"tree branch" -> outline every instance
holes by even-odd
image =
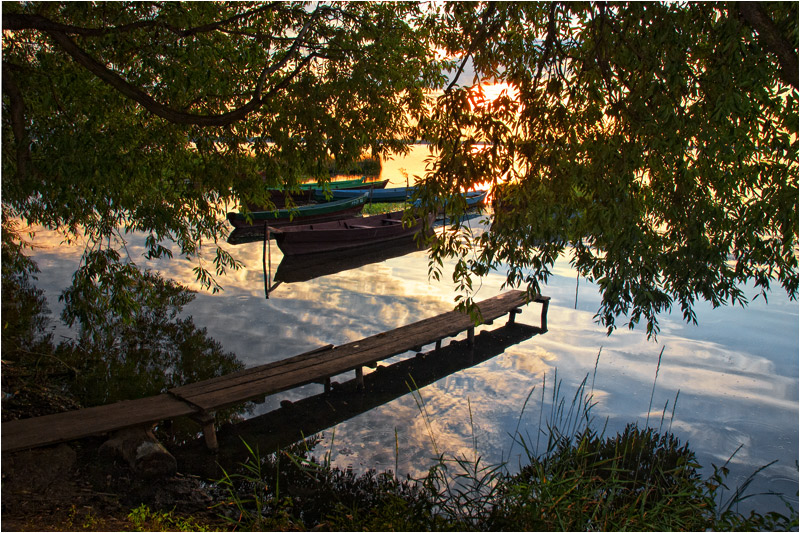
[[[162,27],[179,36],[184,37],[216,30],[235,22],[261,12],[271,10],[282,2],[273,2],[233,16],[227,19],[188,29],[182,29],[162,23],[157,19],[140,21],[124,25],[102,28],[89,28],[60,23],[36,14],[25,14],[11,13],[2,15],[2,30],[20,30],[29,29],[47,32],[56,31],[71,35],[94,36],[100,36],[112,33],[122,33],[144,28]]]
[[[263,89],[266,77],[277,71],[281,68],[294,56],[301,45],[306,34],[309,30],[312,24],[317,18],[321,12],[321,7],[317,7],[309,19],[296,37],[292,45],[287,52],[283,59],[271,67],[264,69],[261,73],[256,91],[256,93],[259,97]],[[289,79],[295,75],[300,70],[296,70]],[[305,59],[309,59],[314,56],[312,54]]]
[[[17,179],[23,179],[27,177],[29,170],[29,163],[31,159],[30,146],[30,142],[25,124],[25,103],[21,92],[17,84],[11,67],[6,61],[2,61],[2,84],[3,92],[9,97],[10,111],[10,117],[12,128],[17,145],[16,153],[17,169]]]
[[[268,76],[282,68],[297,52],[320,11],[318,7],[295,38],[294,42],[282,60],[271,66],[265,66],[260,75],[252,99],[240,107],[225,113],[214,115],[200,115],[182,112],[168,107],[158,102],[145,92],[129,83],[116,73],[100,63],[82,49],[62,31],[50,30],[43,30],[68,54],[79,64],[108,84],[126,97],[138,103],[147,110],[160,117],[177,124],[208,126],[225,126],[241,120],[264,103],[262,96]],[[289,80],[299,72],[299,68],[293,71],[289,76],[280,82],[280,87],[285,87]],[[300,64],[305,66],[313,54]],[[274,94],[274,90],[269,93]]]
[[[487,25],[490,17],[496,8],[496,2],[492,1],[488,5],[486,10],[483,15],[481,25],[481,30],[471,43],[469,48],[466,53],[463,60],[456,73],[453,80],[444,92],[449,93],[457,82],[465,67],[466,63],[472,55],[477,47],[487,36],[489,32]]]
[[[225,126],[242,119],[263,103],[257,95],[244,105],[229,112],[217,115],[199,115],[180,112],[170,108],[158,102],[145,92],[129,83],[117,74],[100,63],[80,48],[62,31],[45,31],[57,44],[79,64],[115,89],[126,97],[138,103],[147,110],[154,114],[171,122],[178,124],[210,126]]]
[[[550,5],[550,10],[548,18],[547,34],[545,40],[543,53],[537,66],[537,70],[534,81],[534,88],[536,88],[543,68],[552,50],[555,41],[556,27],[556,14],[557,2],[552,2]]]
[[[768,51],[773,53],[777,56],[780,67],[780,76],[783,81],[798,90],[798,57],[796,43],[792,43],[782,35],[779,29],[763,9],[759,2],[738,2],[740,18],[747,22],[756,33],[759,41]]]

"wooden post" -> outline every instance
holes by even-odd
[[[215,427],[215,419],[212,413],[204,412],[192,417],[192,418],[201,425],[207,447],[211,450],[214,451],[218,450],[218,444]]]
[[[264,246],[261,251],[261,267],[264,271],[264,294],[269,301],[269,289],[270,281],[267,275],[267,243],[269,240],[269,227],[265,221],[264,224]],[[270,264],[270,269],[271,271],[273,266]],[[273,262],[270,256],[270,263]]]
[[[516,323],[515,322],[515,318],[516,314],[521,313],[521,309],[520,308],[516,308],[509,311],[509,317],[507,323],[508,325]]]
[[[271,237],[270,227],[266,224],[267,233],[267,237],[265,243],[267,247],[268,253],[268,286],[271,291],[271,246],[269,245],[269,241]],[[269,297],[269,290],[267,293],[267,300]]]
[[[324,380],[324,390],[325,394],[329,394],[331,391],[331,378],[327,376]]]
[[[475,345],[474,344],[474,334],[475,328],[472,326],[468,328],[468,344],[471,346]]]
[[[357,386],[360,389],[364,389],[364,380],[363,367],[360,366],[355,369],[356,376]]]
[[[541,322],[540,326],[543,332],[545,332],[548,330],[547,325],[547,315],[550,299],[548,296],[547,298],[542,300],[542,307],[541,318],[540,322]]]
[[[440,339],[436,341],[435,347],[435,351],[438,353],[441,348],[442,340]]]

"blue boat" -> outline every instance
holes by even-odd
[[[335,190],[331,191],[332,195],[332,200],[338,200],[355,197],[363,194],[367,195],[366,203],[389,203],[404,202],[410,199],[417,187],[400,187],[398,188],[372,189],[372,190],[365,189]],[[482,204],[488,191],[479,190],[462,193],[466,200],[468,208],[476,207]],[[323,192],[319,190],[314,193],[315,200],[325,200]]]

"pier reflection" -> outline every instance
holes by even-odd
[[[485,330],[475,336],[473,346],[467,340],[453,341],[439,349],[429,351],[387,366],[378,366],[372,373],[365,373],[363,390],[358,388],[355,378],[335,385],[329,394],[320,394],[292,402],[282,402],[281,407],[266,414],[233,424],[220,427],[217,434],[219,445],[218,454],[211,456],[201,439],[182,448],[177,455],[181,471],[213,478],[221,474],[220,467],[228,469],[248,459],[248,451],[244,443],[264,455],[318,433],[379,406],[410,393],[414,386],[421,388],[464,369],[478,365],[503,353],[511,346],[522,342],[541,332],[539,328],[514,322],[492,330]]]

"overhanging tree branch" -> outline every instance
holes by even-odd
[[[758,2],[739,2],[738,5],[740,17],[749,24],[756,32],[760,43],[769,51],[777,56],[780,67],[780,76],[783,81],[798,90],[798,57],[796,43],[791,43],[781,34],[780,30],[770,18]]]
[[[244,105],[227,113],[215,115],[198,115],[177,111],[158,102],[145,92],[129,83],[121,77],[100,63],[75,44],[65,33],[58,31],[46,31],[48,35],[68,54],[79,64],[115,89],[126,97],[138,103],[147,110],[154,114],[171,122],[178,124],[210,126],[225,126],[243,119],[251,112],[262,105],[258,87],[252,99]]]
[[[223,20],[192,28],[182,29],[163,23],[157,19],[149,20],[144,20],[118,26],[99,28],[91,28],[59,23],[37,14],[27,14],[11,13],[2,15],[2,24],[3,30],[15,31],[28,29],[42,31],[56,31],[72,35],[93,36],[101,36],[113,33],[121,33],[133,31],[137,29],[159,27],[164,28],[179,36],[184,37],[212,31],[220,29],[228,25],[262,12],[271,10],[282,3],[280,2],[272,2],[233,16]]]
[[[483,15],[481,25],[481,29],[477,36],[473,40],[465,54],[464,58],[455,75],[453,80],[444,92],[449,93],[456,84],[468,61],[477,48],[486,38],[490,32],[489,20],[496,8],[496,2],[489,2],[489,3]]]
[[[244,119],[247,115],[260,107],[264,102],[263,94],[268,76],[285,66],[288,61],[295,57],[306,35],[320,12],[318,7],[296,37],[292,46],[287,52],[283,59],[274,65],[264,67],[261,72],[252,98],[244,105],[226,113],[214,115],[198,115],[175,110],[158,102],[145,92],[129,83],[120,76],[99,62],[83,50],[67,35],[63,31],[44,30],[57,44],[79,64],[128,98],[138,103],[147,110],[160,117],[177,124],[208,126],[226,126]],[[301,70],[297,67],[289,76],[280,82],[282,88]],[[312,55],[300,64],[306,65]],[[275,91],[270,91],[270,96]]]
[[[10,108],[10,117],[12,129],[17,146],[16,153],[17,173],[18,179],[28,175],[29,163],[31,158],[30,149],[30,143],[25,122],[25,105],[23,97],[17,83],[11,67],[7,62],[2,61],[2,84],[3,92],[8,96]]]
[[[537,69],[534,81],[534,88],[538,87],[538,83],[543,68],[549,57],[556,39],[556,13],[557,3],[553,1],[550,5],[550,9],[548,17],[547,34],[545,39],[543,51],[537,66]]]

